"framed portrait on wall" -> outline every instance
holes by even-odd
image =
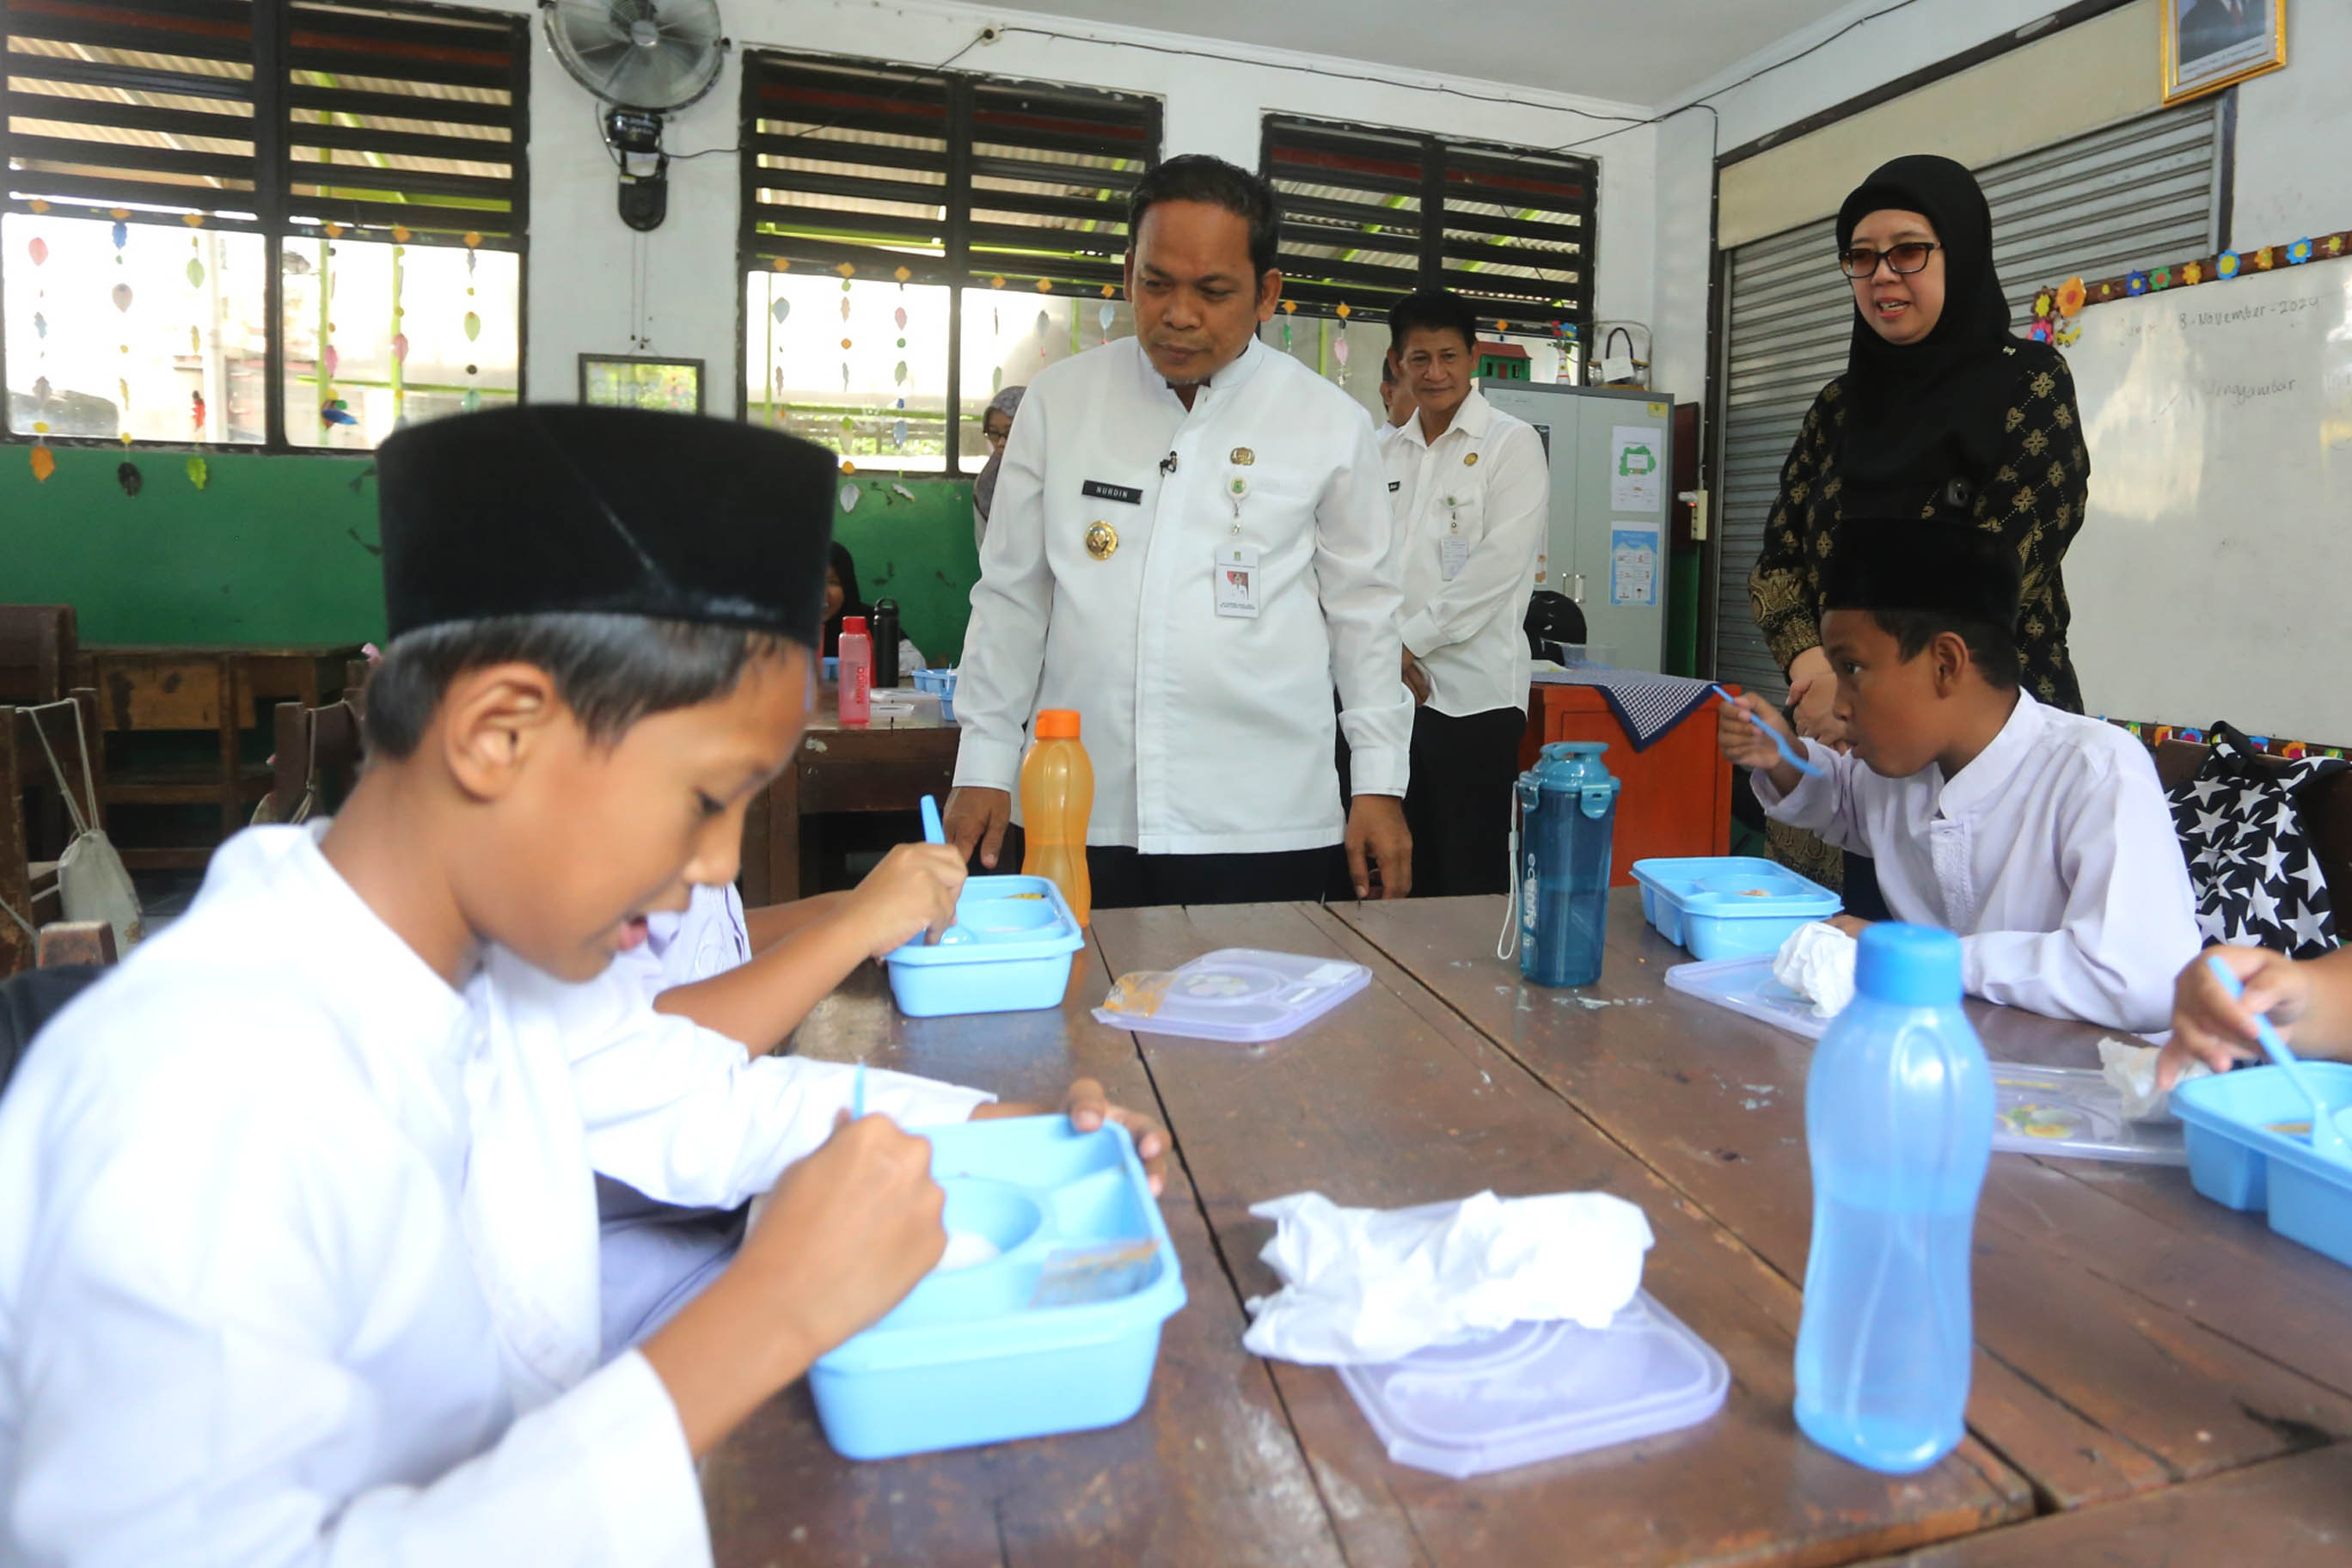
[[[2284,67],[2286,62],[2284,12],[2288,0],[2160,0],[2161,50],[2164,74],[2163,100],[2168,106]]]
[[[649,356],[579,354],[580,403],[593,406],[632,407],[698,416],[703,410],[703,360],[669,360]]]

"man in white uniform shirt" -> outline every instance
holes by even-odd
[[[1254,337],[1279,301],[1275,196],[1264,181],[1223,161],[1196,154],[1170,160],[1145,175],[1130,201],[1127,286],[1138,334],[1045,368],[1033,382],[1005,450],[955,699],[963,736],[946,824],[950,842],[991,869],[1003,858],[1027,727],[1041,709],[1077,710],[1096,782],[1087,857],[1096,906],[1316,899],[1343,838],[1357,895],[1404,896],[1412,875],[1403,812],[1412,704],[1402,680],[1391,534],[1372,430],[1354,400]],[[1343,818],[1334,763],[1336,685],[1357,793]]]
[[[1382,447],[1402,559],[1403,672],[1417,699],[1406,815],[1416,849],[1416,889],[1429,897],[1507,891],[1510,801],[1528,699],[1529,655],[1523,627],[1546,528],[1549,470],[1541,441],[1532,426],[1495,409],[1472,386],[1477,321],[1471,304],[1451,292],[1430,290],[1407,296],[1391,310],[1391,350],[1417,410]]]

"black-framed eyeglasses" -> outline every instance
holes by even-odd
[[[1897,275],[1916,274],[1925,269],[1933,252],[1941,247],[1936,242],[1902,242],[1883,252],[1868,247],[1852,247],[1839,253],[1840,268],[1848,278],[1859,279],[1874,276],[1883,259]]]

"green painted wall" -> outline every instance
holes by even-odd
[[[0,601],[74,604],[84,643],[323,643],[381,640],[383,632],[373,486],[366,458],[208,454],[206,489],[192,484],[184,451],[56,448],[56,470],[45,484],[33,477],[26,446],[0,445]],[[865,595],[898,598],[906,631],[935,663],[960,658],[971,585],[977,576],[968,482],[857,477],[861,498],[852,512],[836,514],[836,532],[856,558]],[[127,495],[116,473],[126,459],[142,471],[141,494]]]

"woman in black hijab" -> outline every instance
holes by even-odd
[[[1856,301],[1847,370],[1818,394],[1786,461],[1749,591],[1757,623],[1788,677],[1799,731],[1835,744],[1843,734],[1832,711],[1835,681],[1820,647],[1819,573],[1841,519],[1957,517],[1995,531],[2018,552],[2025,584],[2017,632],[2025,687],[2038,700],[2077,713],[2084,705],[2065,641],[2070,615],[2060,564],[2084,518],[2090,465],[2069,372],[2056,350],[2011,334],[2009,308],[1993,266],[1990,206],[1970,173],[1948,158],[1915,154],[1883,164],[1846,198],[1837,217],[1838,258]],[[1777,830],[1774,841],[1801,869],[1838,877],[1834,849],[1798,855]]]

